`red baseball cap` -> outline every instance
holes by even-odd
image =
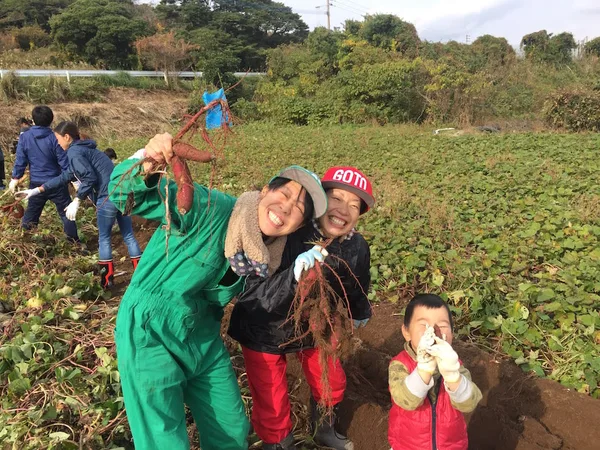
[[[375,201],[372,191],[372,185],[368,178],[356,168],[352,167],[335,166],[328,169],[322,178],[321,183],[324,189],[337,188],[349,191],[357,195],[365,203],[366,207],[361,213],[365,213],[374,205]]]

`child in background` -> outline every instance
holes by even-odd
[[[471,380],[470,372],[464,368],[452,346],[452,320],[450,311],[447,305],[439,296],[431,294],[421,294],[414,297],[407,306],[402,327],[402,333],[406,341],[403,351],[392,359],[389,368],[389,387],[392,399],[392,406],[389,419],[388,439],[393,450],[419,450],[429,448],[444,450],[466,450],[468,446],[467,429],[463,414],[473,411],[482,397],[480,390]],[[434,330],[439,330],[443,338],[436,336]]]
[[[104,151],[105,154],[112,160],[113,164],[117,164],[117,155],[114,149],[112,148],[106,148]]]

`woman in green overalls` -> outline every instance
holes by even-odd
[[[133,195],[133,214],[161,222],[147,246],[121,303],[117,317],[115,334],[118,362],[126,410],[136,449],[178,450],[189,449],[184,404],[189,407],[199,432],[202,450],[241,450],[247,448],[248,424],[235,375],[219,332],[224,307],[242,288],[242,279],[236,275],[253,271],[263,276],[271,275],[279,266],[287,235],[327,210],[327,198],[316,175],[296,165],[283,170],[260,191],[243,193],[239,199],[194,183],[194,206],[185,216],[179,213],[176,204],[176,184],[156,174],[146,178],[150,163],[132,168],[143,158],[169,163],[172,154],[172,137],[166,133],[154,137],[145,148],[114,168],[109,189],[111,199],[123,212],[129,196]],[[226,236],[229,255],[225,256]],[[235,273],[231,270],[230,261],[236,268]],[[166,206],[171,218],[167,222]]]

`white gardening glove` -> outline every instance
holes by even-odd
[[[297,282],[299,281],[303,271],[306,271],[315,266],[316,261],[323,262],[328,255],[328,253],[325,249],[318,245],[316,245],[309,250],[305,252],[300,254],[296,259],[294,265],[294,276]]]
[[[9,188],[10,192],[14,194],[15,192],[15,190],[19,182],[19,180],[17,179],[11,179],[10,183],[9,184]]]
[[[80,205],[80,199],[76,196],[71,203],[65,208],[66,214],[67,219],[73,221],[77,218],[76,217],[77,211]]]
[[[138,159],[138,160],[147,158],[146,157],[146,151],[145,149],[141,149],[137,151],[132,155],[127,159]]]
[[[433,356],[437,362],[438,368],[446,383],[454,383],[460,380],[460,371],[459,373],[460,366],[459,359],[457,354],[449,343],[435,336],[435,344],[429,349],[429,353]]]
[[[434,373],[438,365],[434,356],[430,354],[430,350],[434,343],[434,331],[433,327],[428,327],[422,337],[417,348],[417,369],[426,373],[430,374]]]
[[[40,194],[42,192],[41,191],[38,186],[38,188],[24,190],[15,193],[15,197],[21,199],[28,199],[35,196]]]

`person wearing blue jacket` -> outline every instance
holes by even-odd
[[[97,222],[99,233],[99,262],[102,287],[106,289],[113,285],[114,269],[112,258],[111,231],[116,220],[130,255],[134,271],[141,256],[141,251],[137,241],[134,236],[131,217],[123,215],[109,199],[108,186],[114,166],[110,158],[104,153],[97,149],[95,140],[81,140],[77,125],[72,122],[63,121],[56,126],[54,133],[59,145],[65,150],[68,157],[69,168],[60,175],[33,189],[23,191],[23,195],[30,199],[43,193],[52,192],[68,185],[69,182],[77,181],[79,184],[75,198],[66,208],[66,217],[74,221],[81,201],[89,197],[97,207]]]
[[[9,190],[14,193],[20,179],[24,176],[27,166],[29,166],[30,177],[29,190],[35,189],[69,169],[67,156],[60,146],[52,130],[49,128],[54,118],[52,110],[46,106],[42,105],[34,107],[32,114],[35,125],[21,135],[17,146],[16,159],[13,169],[12,178],[9,184]],[[63,229],[69,241],[80,242],[75,221],[67,218],[65,210],[71,201],[67,184],[58,189],[33,198],[29,201],[20,225],[25,229],[31,229],[36,227],[46,202],[50,200],[55,204],[58,213],[63,223]]]

